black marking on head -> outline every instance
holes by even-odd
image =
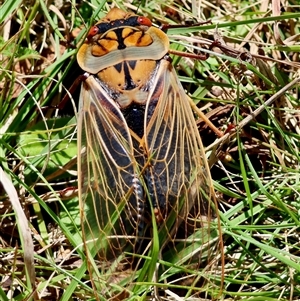
[[[132,90],[132,89],[136,88],[136,86],[132,79],[132,77],[131,77],[127,62],[124,62],[123,64],[124,68],[125,84],[125,90]]]
[[[132,61],[128,61],[128,64],[131,69],[134,70],[136,66],[137,61],[135,60],[130,60]]]
[[[114,66],[115,69],[120,73],[121,73],[123,64],[123,62],[121,62],[115,65]]]
[[[114,28],[127,27],[133,27],[140,26],[140,24],[138,21],[139,16],[133,16],[126,19],[118,19],[110,22],[106,22],[100,23],[96,25],[98,27],[99,33],[104,33]]]

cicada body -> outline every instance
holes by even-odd
[[[128,271],[138,270],[133,254],[145,254],[144,250],[151,250],[153,233],[158,228],[159,238],[159,251],[170,241],[174,246],[177,235],[184,239],[187,246],[187,237],[194,234],[195,229],[203,226],[202,216],[209,216],[212,191],[209,170],[193,113],[190,107],[189,99],[179,81],[168,56],[169,42],[167,35],[158,28],[153,27],[149,19],[114,8],[101,21],[91,28],[86,41],[78,51],[77,59],[80,66],[86,73],[86,78],[82,85],[80,100],[78,124],[78,171],[79,191],[84,239],[89,259],[90,274],[93,275],[96,291],[102,295],[119,293],[116,283],[121,286],[128,286],[137,276],[132,273],[131,280],[127,282]],[[153,275],[148,275],[151,280]]]

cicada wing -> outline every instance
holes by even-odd
[[[142,197],[143,193],[141,185],[137,177],[137,165],[134,157],[133,142],[126,121],[118,108],[94,76],[89,76],[82,85],[78,125],[78,145],[81,155],[78,159],[79,181],[79,193],[84,239],[89,249],[93,249],[92,256],[96,254],[101,262],[116,258],[125,250],[128,245],[133,246],[137,240],[139,218],[143,215]]]
[[[154,207],[159,208],[160,214],[168,220],[164,221],[161,233],[161,242],[172,241],[176,238],[184,239],[181,249],[187,250],[188,243],[194,250],[204,242],[198,243],[192,237],[189,244],[188,236],[193,237],[198,230],[209,241],[207,230],[212,213],[211,204],[214,199],[213,187],[211,181],[209,168],[206,160],[204,150],[189,100],[182,87],[173,68],[168,60],[161,60],[161,64],[157,73],[156,80],[151,98],[156,99],[155,93],[160,91],[155,111],[151,107],[150,100],[146,111],[153,111],[151,119],[146,122],[145,127],[146,138],[144,147],[147,151],[150,163],[149,171],[146,178],[148,183],[150,199]]]

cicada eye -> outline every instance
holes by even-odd
[[[97,26],[93,26],[89,31],[87,38],[90,39],[98,33],[98,31],[99,31]]]
[[[152,24],[151,20],[146,17],[141,16],[139,17],[138,17],[137,21],[140,25],[144,25],[150,27],[152,26]]]

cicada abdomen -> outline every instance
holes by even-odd
[[[79,191],[84,239],[89,260],[89,267],[96,291],[101,294],[115,295],[123,290],[119,287],[130,286],[139,274],[132,272],[129,280],[128,271],[138,270],[133,255],[151,249],[154,228],[158,228],[159,249],[162,255],[163,249],[169,241],[173,247],[166,248],[175,261],[184,259],[186,250],[189,265],[195,258],[199,261],[202,242],[195,230],[203,228],[203,216],[209,217],[212,192],[209,170],[198,131],[188,99],[171,64],[168,54],[169,42],[167,35],[158,28],[153,27],[149,19],[114,8],[98,23],[90,29],[86,42],[80,48],[77,55],[79,65],[86,72],[86,78],[82,85],[78,121],[78,157]],[[184,240],[176,244],[178,237]],[[148,275],[148,279],[152,279],[153,275]],[[154,258],[155,263],[160,258]]]

